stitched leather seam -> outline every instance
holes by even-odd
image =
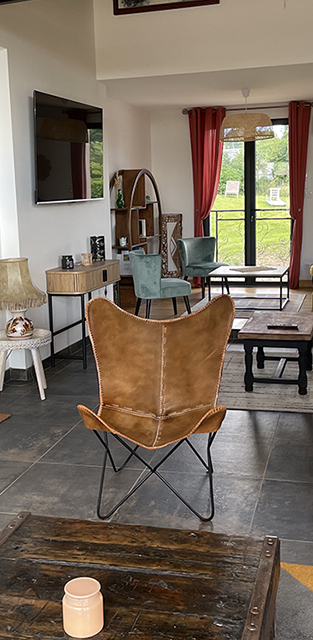
[[[104,300],[109,303],[114,307],[116,306],[111,300],[102,298],[101,295],[87,302],[86,311],[86,318],[88,330],[94,353],[98,375],[99,385],[100,407],[98,413],[99,417],[102,409],[106,406],[103,401],[102,375],[101,377],[98,355],[95,346],[94,338],[90,327],[89,316],[89,307],[95,300],[100,299]],[[218,299],[224,297],[224,294],[214,297],[205,307],[193,312],[192,314],[173,319],[163,320],[158,320],[144,319],[137,316],[133,316],[133,320],[153,324],[163,324],[162,330],[166,329],[167,325],[177,322],[189,320],[197,314],[199,314],[208,306],[214,306]],[[227,345],[232,326],[233,319],[235,314],[235,308],[233,300],[228,296],[227,296],[231,301],[233,309],[233,313],[229,323],[229,327],[220,361],[220,369],[215,391],[215,398],[214,405],[216,405],[221,379],[223,364]],[[186,412],[195,410],[198,408],[187,408],[187,409],[179,413],[174,412],[166,417],[169,417],[182,414]],[[157,418],[154,414],[146,414],[139,412],[132,412],[136,415],[145,415]],[[119,307],[117,307],[124,315],[129,315],[127,312]],[[199,405],[199,407],[212,406],[213,402],[208,405]],[[163,340],[162,342],[162,349],[163,347]]]
[[[162,419],[164,415],[164,387],[165,381],[164,383],[165,372],[164,368],[165,358],[165,350],[166,332],[166,328],[163,324],[162,328],[161,339],[161,360],[160,383],[160,397],[159,410],[158,423],[153,444],[154,447],[158,441],[162,427]]]
[[[223,411],[227,412],[226,411],[226,407],[222,405],[216,407],[205,414],[190,431],[189,433],[184,435],[185,438],[188,437],[197,431],[205,419]],[[104,422],[101,418],[96,416],[91,410],[81,405],[78,405],[78,409],[83,411],[87,413],[90,417],[101,423],[107,430],[113,433],[118,433],[123,436],[124,434],[111,427]],[[148,449],[162,448],[177,441],[181,439],[181,437],[173,440],[170,440],[163,444],[158,447],[150,446],[136,440],[128,435],[127,438],[139,446],[143,446]],[[225,416],[221,419],[221,422],[215,429],[211,430],[209,428],[208,432],[213,432],[217,431],[220,427],[223,420]]]
[[[208,410],[213,406],[213,403],[210,403],[206,405],[202,404],[194,407],[187,408],[181,411],[173,412],[166,415],[157,415],[152,413],[148,413],[123,407],[119,407],[116,405],[111,405],[105,404],[99,409],[98,416],[100,416],[103,409],[108,409],[113,411],[117,411],[123,413],[135,415],[145,417],[149,417],[158,420],[164,419],[164,420],[168,419],[172,417],[183,415],[187,413],[199,411],[197,410],[201,409]]]

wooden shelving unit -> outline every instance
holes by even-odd
[[[111,212],[115,219],[115,237],[113,241],[113,249],[118,250],[130,250],[136,247],[142,247],[147,251],[149,241],[154,241],[154,252],[160,253],[161,249],[161,218],[162,214],[160,198],[156,182],[151,172],[146,169],[137,169],[132,170],[118,170],[122,180],[122,190],[125,206],[121,208],[115,207],[111,208]],[[146,200],[146,181],[151,183],[154,194],[153,200]],[[146,235],[144,237],[140,235],[139,220],[145,220]],[[128,241],[126,246],[121,247],[119,239],[126,236]],[[110,189],[114,188],[114,175],[110,182]]]

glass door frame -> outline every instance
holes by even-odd
[[[253,142],[244,142],[244,181],[245,203],[245,244],[244,248],[245,260],[245,265],[253,266],[256,265],[256,215],[257,211],[256,202],[256,145],[254,140]],[[273,126],[278,125],[288,125],[288,118],[273,118],[272,121]]]

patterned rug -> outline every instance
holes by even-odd
[[[281,571],[277,599],[277,611],[276,615],[277,627],[277,640],[312,640],[313,634],[313,567],[305,564],[296,564],[281,562]]]
[[[313,566],[282,562],[281,567],[291,575],[298,581],[312,591],[313,591]]]
[[[308,392],[306,396],[299,395],[297,384],[254,383],[252,392],[245,392],[244,381],[245,366],[244,359],[244,350],[242,344],[230,344],[227,349],[224,364],[218,403],[224,405],[229,409],[268,411],[279,411],[313,413],[313,372],[307,372],[308,382]],[[254,352],[253,365],[253,373],[258,377],[272,377],[276,370],[278,362],[272,361],[266,361],[264,370],[256,369],[256,356]],[[283,375],[284,378],[298,378],[298,362],[288,362]],[[271,355],[298,355],[297,350],[287,349],[278,350],[270,349]],[[265,347],[265,353],[270,353]]]
[[[10,414],[0,414],[0,423],[4,421],[5,420],[10,417]]]
[[[243,298],[237,299],[234,300],[236,309],[236,317],[243,318],[249,318],[255,309],[260,310],[265,307],[273,310],[278,310],[278,300],[274,298],[272,294],[268,294],[263,298],[255,297],[247,299]],[[300,310],[307,295],[305,294],[292,293],[292,296],[284,308],[284,312],[295,313]],[[208,295],[192,307],[192,311],[197,311],[207,304],[208,300]],[[220,295],[221,291],[212,293],[212,298]]]

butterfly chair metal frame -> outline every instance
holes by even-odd
[[[225,351],[232,325],[234,314],[234,303],[229,296],[222,295],[215,298],[200,310],[176,319],[162,320],[146,320],[127,313],[105,298],[95,298],[88,302],[86,309],[87,323],[98,370],[100,401],[98,414],[79,404],[78,409],[87,428],[92,430],[104,448],[104,458],[98,494],[97,511],[99,519],[108,519],[154,474],[192,513],[205,522],[211,520],[214,514],[213,479],[213,469],[211,457],[211,446],[226,414],[226,407],[216,405]],[[204,467],[208,477],[208,497],[210,501],[209,513],[201,513],[180,494],[159,470],[161,466],[183,443],[187,444]],[[115,473],[124,469],[133,457],[144,464],[146,471],[122,498],[103,515],[101,506],[108,457]],[[109,444],[108,434],[125,447],[127,454],[122,466],[116,466]],[[208,434],[206,459],[201,455],[188,437],[197,434]],[[138,447],[155,452],[166,447],[162,459],[145,461]]]
[[[102,468],[97,505],[97,514],[99,518],[105,520],[110,518],[150,477],[154,474],[202,521],[207,522],[211,520],[214,516],[215,509],[214,504],[213,481],[213,468],[210,449],[217,432],[209,433],[207,445],[207,463],[202,457],[196,449],[187,438],[183,439],[176,443],[156,465],[152,466],[140,456],[137,452],[139,445],[137,445],[133,448],[119,436],[116,434],[111,434],[115,439],[129,451],[129,455],[120,467],[116,467],[108,442],[108,435],[106,432],[102,437],[98,431],[94,430],[95,434],[105,449],[103,466]],[[188,445],[206,469],[209,480],[210,514],[206,516],[199,513],[170,483],[159,473],[158,469],[184,442]],[[112,508],[105,514],[101,514],[101,506],[105,475],[107,459],[109,457],[112,466],[115,473],[122,471],[134,455],[150,471],[142,479],[138,481],[128,493]]]

